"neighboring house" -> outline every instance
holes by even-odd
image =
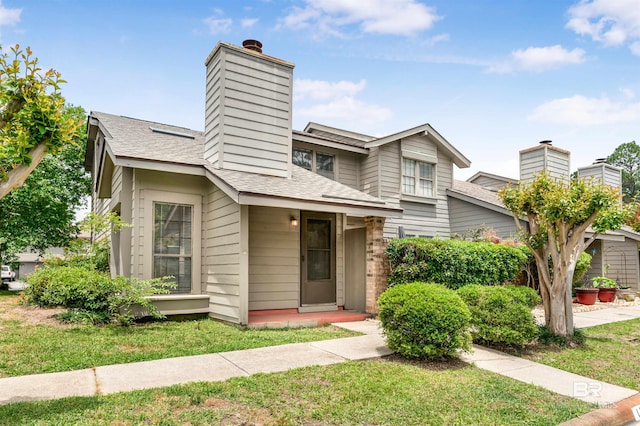
[[[302,131],[291,130],[293,64],[263,54],[258,44],[248,41],[244,48],[220,42],[207,58],[205,132],[93,111],[89,116],[86,167],[93,175],[93,210],[98,213],[114,211],[133,226],[112,235],[112,273],[141,278],[174,275],[178,286],[173,294],[153,297],[156,304],[167,314],[206,312],[212,317],[246,325],[251,312],[294,308],[301,312],[351,309],[376,313],[378,295],[386,288],[385,239],[402,235],[449,236],[450,230],[447,191],[453,183],[453,166],[468,167],[469,161],[428,124],[380,138],[311,123]]]
[[[503,204],[497,194],[498,190],[509,184],[517,184],[518,180],[481,172],[464,181],[455,180],[452,187],[448,191],[452,233],[464,234],[480,227],[492,228],[500,238],[517,238],[517,231],[513,215]],[[625,226],[621,229],[600,234],[597,238],[586,250],[592,257],[591,267],[587,274],[586,279],[596,276],[606,276],[616,280],[620,285],[633,287],[637,289],[640,278],[640,262],[638,252],[638,244],[640,240],[640,234]],[[521,180],[526,181],[542,170],[547,170],[552,176],[569,179],[570,152],[553,146],[548,140],[537,146],[520,151],[520,166]],[[599,159],[594,164],[577,169],[579,177],[591,177],[621,190],[621,174],[620,169],[607,164]],[[527,220],[521,220],[521,224],[526,227]]]

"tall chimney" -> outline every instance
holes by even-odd
[[[217,168],[284,177],[291,177],[292,121],[292,98],[293,64],[262,54],[262,43],[256,40],[245,40],[242,47],[223,42],[218,43],[206,60],[205,141],[205,159]]]
[[[520,159],[520,181],[525,182],[533,179],[535,175],[544,171],[552,177],[568,181],[570,176],[570,152],[553,146],[552,141],[548,140],[544,140],[534,147],[519,151]]]

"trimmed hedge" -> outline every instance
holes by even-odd
[[[417,281],[440,283],[452,289],[456,289],[468,284],[481,284],[485,285],[500,284],[514,281],[527,259],[522,250],[508,246],[489,243],[448,240],[415,238],[391,239],[386,251],[391,267],[391,271],[388,281],[389,286]]]
[[[459,296],[453,291],[441,285],[417,282],[388,288],[379,298],[379,318],[390,349],[407,358],[426,358],[430,359],[455,356],[459,349],[469,350],[471,341],[469,330],[470,314],[469,309]]]
[[[515,346],[523,346],[535,339],[538,334],[538,328],[531,312],[532,308],[540,302],[540,298],[535,290],[521,286],[494,286],[468,285],[457,290],[457,294],[468,304],[471,314],[472,334],[474,343]]]

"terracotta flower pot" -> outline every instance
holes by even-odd
[[[598,294],[598,298],[600,302],[607,303],[612,302],[615,300],[616,294],[616,288],[600,288]]]
[[[577,302],[586,305],[591,305],[595,304],[599,290],[598,288],[575,288],[576,294]]]

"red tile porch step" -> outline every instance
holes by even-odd
[[[280,328],[289,327],[293,328],[306,327],[315,327],[329,323],[340,322],[361,321],[370,317],[372,315],[353,310],[343,310],[341,308],[337,311],[299,313],[297,309],[260,310],[258,311],[249,311],[249,322],[248,326],[251,328]]]

